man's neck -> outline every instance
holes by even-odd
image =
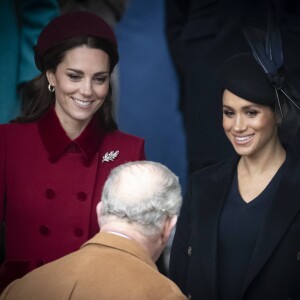
[[[125,238],[130,239],[131,239],[131,238],[124,234],[119,233],[114,231],[108,231],[106,232],[111,233]]]
[[[157,252],[160,252],[158,239],[152,239],[144,235],[131,224],[126,224],[128,223],[122,222],[113,221],[102,225],[100,232],[105,232],[118,235],[136,242],[143,248],[146,253],[148,253],[151,258],[155,261],[157,260]]]

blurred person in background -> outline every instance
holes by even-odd
[[[37,76],[40,72],[35,65],[34,60],[34,55],[33,46],[36,44],[39,33],[47,23],[60,14],[59,6],[56,0],[28,0],[24,1],[12,0],[2,0],[0,12],[0,41],[1,39],[0,53],[0,123],[7,123],[16,117],[20,113],[21,105],[21,94],[23,85]]]

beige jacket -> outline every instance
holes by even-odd
[[[100,233],[84,244],[81,249],[62,258],[53,262],[47,264],[33,271],[22,278],[13,282],[5,289],[0,298],[0,300],[70,300],[97,300],[144,300],[151,299],[160,300],[164,299],[169,300],[182,300],[186,299],[177,286],[167,278],[158,272],[155,264],[151,259],[136,242],[110,233]]]

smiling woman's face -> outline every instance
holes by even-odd
[[[48,71],[47,74],[48,81],[55,87],[55,111],[64,129],[81,128],[85,128],[95,113],[103,104],[108,93],[109,87],[109,57],[107,53],[99,49],[95,49],[84,46],[80,46],[66,52],[63,60],[58,66],[55,73]]]
[[[232,144],[238,155],[245,156],[253,156],[273,146],[278,139],[277,135],[278,131],[275,114],[270,107],[261,105],[251,102],[239,97],[227,90],[225,90],[223,94],[223,126],[225,133]]]

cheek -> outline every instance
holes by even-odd
[[[232,137],[232,135],[230,134],[232,126],[230,121],[228,120],[223,119],[223,120],[222,124],[225,136],[230,140]]]
[[[269,120],[263,120],[260,122],[256,122],[256,123],[252,125],[252,127],[256,132],[260,133],[260,137],[263,139],[268,139],[275,135],[277,135],[275,132],[277,129],[276,123],[273,122]]]
[[[99,87],[96,90],[96,94],[97,92],[98,97],[102,98],[106,98],[107,95],[109,90],[109,84],[104,84],[106,85],[103,85]]]
[[[56,87],[56,91],[61,93],[64,94],[68,94],[73,92],[76,91],[76,86],[73,84],[69,82],[59,82]]]
[[[224,131],[226,131],[230,129],[231,128],[231,124],[230,120],[223,118],[222,124]]]
[[[252,128],[256,130],[264,130],[268,131],[272,129],[274,126],[273,122],[270,122],[270,120],[263,118],[259,119],[253,119],[251,123]]]
[[[96,103],[96,107],[95,107],[97,111],[101,106],[102,108],[102,106],[105,101],[105,97],[102,98],[98,101]]]
[[[97,97],[101,102],[102,103],[104,102],[108,94],[108,86],[107,88],[103,86],[102,87],[97,89],[96,91],[95,89],[95,93]]]

